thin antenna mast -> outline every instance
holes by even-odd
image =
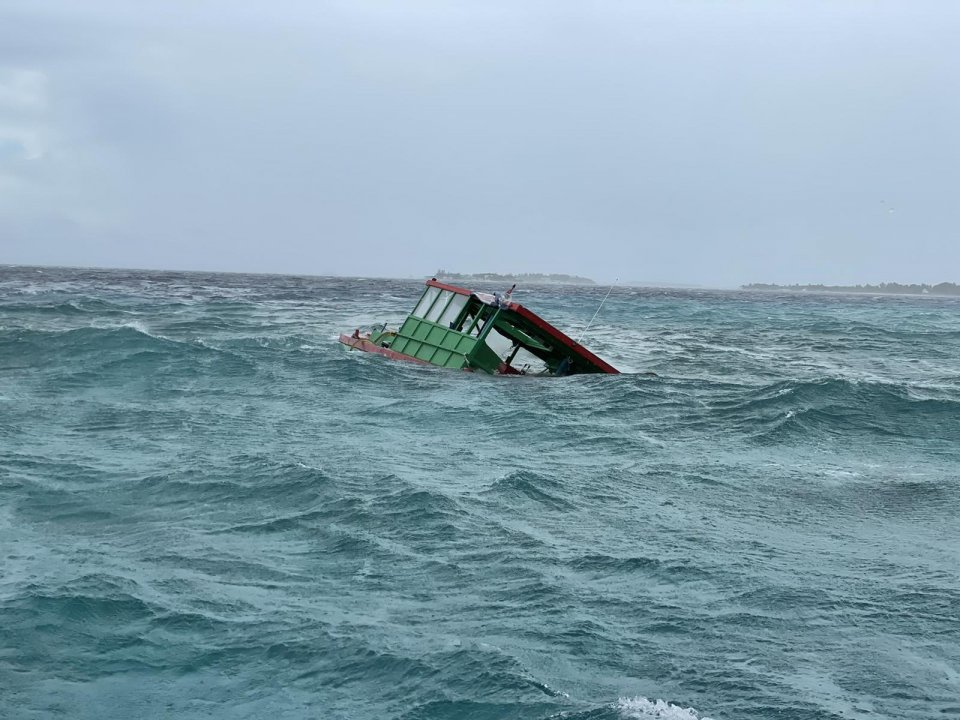
[[[576,341],[578,345],[598,315],[604,303],[611,293],[613,288],[618,283],[619,279],[617,276],[614,284],[611,285],[590,321],[581,333]]]

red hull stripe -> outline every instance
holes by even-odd
[[[429,365],[429,362],[379,346],[365,338],[355,338],[350,335],[345,334],[341,334],[339,340],[342,344],[346,345],[352,349],[379,354],[392,359],[409,361],[420,364]]]
[[[425,286],[440,288],[438,289],[449,291],[457,294],[470,296],[473,292],[464,288],[439,282],[434,279],[426,280]]]

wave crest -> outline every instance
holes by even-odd
[[[627,720],[646,720],[650,719],[665,720],[710,720],[712,719],[702,715],[695,709],[691,707],[684,707],[667,702],[661,699],[653,701],[641,696],[630,698],[620,698],[617,702],[616,707],[621,717]]]

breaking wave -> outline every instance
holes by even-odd
[[[698,713],[694,708],[680,706],[661,700],[650,701],[643,696],[631,698],[620,698],[617,703],[617,708],[621,716],[626,720],[646,720],[650,719],[675,720],[712,720]]]

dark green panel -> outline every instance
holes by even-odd
[[[414,317],[408,317],[404,322],[400,328],[397,334],[408,336],[412,335],[413,330],[419,322]]]
[[[444,338],[448,335],[450,331],[438,326],[432,326],[427,336],[427,342],[436,345],[441,345]]]
[[[473,350],[468,356],[470,368],[481,369],[489,373],[495,373],[501,361],[499,357],[483,342],[478,342]]]
[[[432,356],[435,350],[435,347],[425,344],[421,344],[414,354],[414,357],[430,362]]]
[[[441,367],[462,368],[468,364],[465,356],[473,353],[478,346],[477,338],[444,326],[411,316],[406,319],[391,344],[391,349]],[[470,363],[477,369],[493,371],[499,363],[499,359],[483,343],[484,351]]]

